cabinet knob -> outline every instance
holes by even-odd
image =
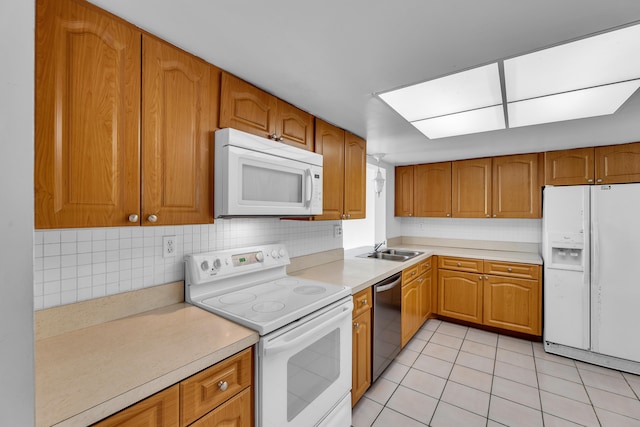
[[[493,218],[496,218],[498,216],[495,214],[494,213]]]
[[[491,215],[487,214],[486,217],[489,218],[490,216]]]
[[[512,272],[513,271],[511,267],[508,267],[507,270],[508,272]]]
[[[128,217],[128,221],[132,223],[137,223],[139,219],[139,216],[136,214],[130,214]]]
[[[417,281],[418,283],[422,283],[423,281],[423,279],[418,279]]]
[[[282,142],[283,141],[283,137],[282,136],[278,136],[280,137],[276,137],[278,138],[276,139],[278,142]]]
[[[456,265],[458,266],[456,267],[461,267],[461,263],[459,262],[458,261]]]
[[[277,139],[277,135],[274,133],[268,135],[269,139],[276,141]]]
[[[228,387],[228,383],[225,381],[221,381],[218,383],[218,387],[222,392],[226,391]]]
[[[153,223],[157,222],[158,218],[156,215],[152,214],[153,215],[149,215],[147,219],[149,222]]]
[[[486,275],[484,276],[485,280],[488,280],[490,278]]]
[[[354,322],[353,325],[355,329],[358,329],[360,325],[358,324],[360,323]]]
[[[361,302],[362,305],[366,305],[367,303],[367,299],[362,299]]]
[[[417,273],[414,271],[412,271],[411,274],[413,276]]]
[[[447,213],[446,216],[449,217],[451,216],[451,213]]]
[[[423,267],[428,269],[430,266],[430,264],[429,263],[425,263],[423,266]]]
[[[408,216],[411,217],[412,215],[413,214],[409,213]]]
[[[597,179],[598,184],[599,183],[603,181],[602,179]]]
[[[586,180],[590,183],[593,182],[593,179],[588,179]]]
[[[347,219],[350,219],[350,214],[347,214]]]

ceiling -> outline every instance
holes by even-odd
[[[636,93],[613,115],[431,140],[424,136],[373,94],[431,79],[603,31],[640,20],[640,2],[636,0],[547,0],[529,1],[497,0],[404,0],[400,2],[386,0],[329,0],[312,2],[296,0],[185,0],[90,0],[98,5],[198,56],[311,113],[367,139],[369,154],[386,153],[384,161],[393,164],[407,164],[640,141],[640,93]]]

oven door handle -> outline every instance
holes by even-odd
[[[338,325],[344,318],[352,316],[353,303],[350,300],[350,302],[327,312],[311,321],[315,323],[316,320],[327,318],[331,320],[327,321],[322,321],[316,326],[306,331],[297,334],[289,339],[282,337],[284,342],[270,346],[264,346],[264,352],[265,356],[272,356],[292,348],[299,346],[304,347],[304,343],[318,338],[318,332],[328,328],[332,325]],[[335,311],[341,311],[336,316]]]

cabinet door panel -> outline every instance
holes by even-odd
[[[206,63],[159,40],[145,35],[143,41],[143,132],[142,137],[143,159],[143,225],[187,224],[212,222],[212,193],[213,133],[210,110],[214,100],[210,100],[211,67]],[[152,214],[157,216],[157,222],[151,223],[146,219]]]
[[[277,101],[275,97],[238,78],[223,71],[221,87],[220,128],[230,127],[267,138],[276,131],[276,115]]]
[[[413,188],[414,184],[414,166],[410,165],[411,166],[397,166],[395,169],[395,216],[413,216],[414,208],[414,192]]]
[[[493,203],[492,210],[492,217],[513,218],[541,218],[540,201],[542,192],[538,179],[538,154],[526,154],[524,155],[505,156],[493,158],[493,171],[492,175],[493,187],[492,197]]]
[[[487,276],[484,281],[484,324],[487,325],[540,336],[541,328],[540,286],[537,280],[518,279],[495,276]]]
[[[252,386],[244,390],[195,422],[189,426],[194,427],[253,427],[252,397],[253,391]]]
[[[415,280],[402,287],[401,318],[401,346],[404,347],[410,340],[413,336],[416,330],[416,325],[421,317],[420,312],[420,297],[419,282]]]
[[[414,215],[420,217],[451,217],[451,162],[443,162],[445,163],[423,164],[414,166]]]
[[[439,301],[438,308],[438,314],[445,316],[477,323],[482,323],[482,309],[483,305],[482,296],[483,291],[482,280],[482,275],[477,274],[443,270],[439,270],[438,297]]]
[[[477,159],[452,162],[452,217],[471,217],[482,218],[490,216],[491,206],[491,158]]]
[[[366,310],[353,319],[352,352],[352,408],[371,385],[371,357],[372,353],[371,340],[371,310]]]
[[[128,221],[129,214],[139,214],[140,200],[139,154],[140,90],[140,31],[114,17],[78,2],[57,2],[37,1],[36,50],[35,173],[35,228],[51,228],[140,225]]]
[[[545,185],[586,185],[594,182],[594,148],[578,148],[580,149],[563,150],[548,152],[544,153],[545,169]]]
[[[596,147],[595,151],[596,165],[596,183],[608,184],[619,183],[640,182],[640,142],[636,143],[601,147]]]
[[[301,110],[296,107],[281,100],[277,100],[277,110],[276,135],[283,137],[282,142],[296,147],[311,151],[314,151],[314,117],[310,114]]]
[[[98,423],[93,425],[93,427],[135,427],[146,426],[169,427],[179,427],[179,386],[175,385],[113,415]]]
[[[316,119],[316,127],[315,150],[318,153],[323,155],[323,214],[315,219],[324,220],[340,220],[344,211],[343,207],[344,185],[344,168],[345,164],[344,151],[344,143],[345,131],[319,119]]]
[[[344,212],[347,216],[347,219],[361,219],[366,217],[366,144],[365,140],[345,131],[345,141],[344,145],[345,155],[345,167],[344,198]]]
[[[420,281],[420,308],[421,318],[417,329],[419,329],[422,325],[429,317],[432,311],[432,271],[430,270],[421,275]]]

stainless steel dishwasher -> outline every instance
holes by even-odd
[[[399,353],[401,348],[401,273],[398,273],[374,285],[373,286],[373,300],[374,306],[373,311],[374,315],[373,324],[373,343],[372,380],[374,382]]]

